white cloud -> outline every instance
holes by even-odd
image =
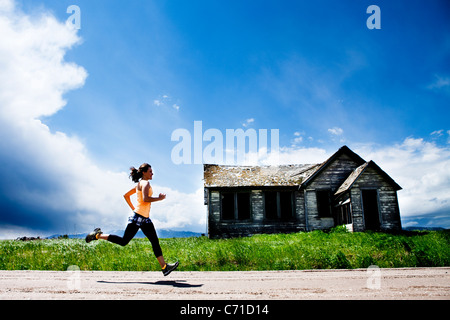
[[[247,127],[255,121],[255,119],[253,118],[248,118],[250,119],[246,119],[244,123],[242,125],[243,127]]]
[[[443,129],[439,130],[436,130],[434,131],[429,135],[434,136],[441,137],[443,134]]]
[[[205,232],[206,224],[206,207],[203,203],[204,199],[203,187],[200,188],[195,192],[191,194],[186,194],[170,188],[157,185],[153,185],[153,187],[155,194],[163,193],[167,194],[166,200],[152,204],[151,213],[152,220],[154,221],[157,228],[169,229],[184,228],[187,230],[192,230],[198,232]]]
[[[371,145],[359,146],[354,150],[366,160],[372,159],[396,181],[404,189],[398,192],[399,202],[402,216],[409,216],[439,212],[450,213],[450,194],[448,191],[450,188],[450,149],[447,147],[441,147],[432,142],[428,142],[423,139],[407,138],[402,143],[391,146],[378,147]]]
[[[333,135],[339,136],[343,134],[343,132],[344,132],[342,128],[336,127],[335,127],[328,129],[328,132]]]
[[[113,172],[92,161],[84,144],[76,136],[69,136],[63,132],[54,132],[39,119],[53,115],[67,105],[62,96],[68,91],[82,87],[87,76],[86,70],[76,64],[65,61],[64,56],[67,50],[82,42],[75,30],[48,13],[41,13],[37,16],[30,17],[16,9],[12,1],[0,0],[0,64],[2,69],[0,76],[0,160],[3,165],[0,169],[2,198],[32,208],[40,207],[42,216],[33,217],[34,221],[62,220],[61,224],[71,225],[76,224],[79,231],[85,231],[89,228],[96,226],[111,228],[125,227],[126,218],[130,213],[122,195],[134,185],[124,172]],[[183,203],[195,204],[194,195],[180,193],[175,190],[160,187],[168,193],[168,202],[162,206],[166,211],[156,211],[156,219],[166,226],[175,227],[201,223],[193,211],[194,220],[189,220],[188,212],[179,208]],[[0,227],[10,230],[8,234],[12,234],[11,216],[16,212],[1,212],[0,217]],[[31,225],[16,225],[17,233],[34,227]],[[6,176],[10,177],[13,181],[7,181]]]
[[[293,140],[293,143],[294,145],[299,144],[303,141],[303,137],[299,136],[297,138],[296,136]]]
[[[86,69],[64,60],[65,52],[80,41],[75,30],[58,21],[51,15],[47,13],[32,18],[18,11],[12,5],[0,14],[0,64],[2,68],[0,75],[0,116],[2,140],[1,158],[29,172],[28,177],[43,176],[34,186],[24,181],[25,187],[6,195],[19,201],[22,197],[24,202],[35,202],[42,206],[55,210],[65,210],[69,208],[83,215],[89,212],[98,214],[99,221],[117,217],[117,202],[110,199],[122,192],[122,188],[127,182],[125,173],[113,173],[99,167],[90,160],[86,148],[77,137],[70,137],[62,132],[51,132],[50,128],[39,120],[40,117],[53,115],[67,104],[62,97],[66,92],[83,86],[87,75]],[[53,184],[58,191],[48,194],[43,186]]]
[[[179,111],[180,107],[181,106],[177,103],[172,103],[172,99],[167,95],[163,95],[159,98],[154,100],[153,103],[155,106],[160,107],[165,107],[163,106],[171,105],[173,109]]]
[[[36,237],[41,236],[44,232],[41,230],[31,229],[13,225],[5,224],[7,225],[0,225],[0,239],[15,239],[19,237],[25,236],[30,237]]]
[[[292,141],[292,147],[293,147],[297,145],[298,145],[303,142],[303,137],[304,133],[302,132],[294,132],[294,139]]]
[[[434,81],[429,85],[428,84],[428,89],[434,90],[437,89],[443,89],[447,87],[450,87],[450,77],[446,76],[435,75],[434,77]]]
[[[437,93],[440,93],[448,95],[450,94],[450,76],[446,75],[439,75],[435,74],[434,76],[434,80],[426,87],[427,89]]]
[[[243,164],[241,165],[271,165],[294,164],[311,164],[320,163],[326,160],[332,153],[326,151],[325,149],[313,147],[309,148],[301,148],[294,146],[292,147],[280,147],[278,152],[273,152],[264,148],[259,150],[257,154],[248,153]]]
[[[416,221],[412,221],[408,222],[406,224],[402,224],[402,226],[403,228],[410,227],[418,226],[419,223]]]
[[[12,0],[0,0],[0,12],[2,11],[9,12],[14,8],[14,4]]]
[[[19,120],[51,115],[61,109],[66,104],[61,95],[67,91],[82,86],[87,75],[84,69],[72,63],[63,62],[64,52],[80,41],[74,30],[66,27],[50,15],[42,15],[39,20],[32,20],[26,16],[17,13],[10,6],[9,10],[3,11],[0,20],[0,31],[1,35],[0,52],[2,63],[2,71],[0,75],[2,108],[1,107],[2,117],[8,117]],[[20,86],[20,96],[15,94]]]

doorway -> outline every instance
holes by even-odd
[[[363,208],[365,224],[365,229],[368,230],[374,230],[372,231],[380,230],[380,222],[378,202],[378,194],[377,190],[362,190],[362,196]]]

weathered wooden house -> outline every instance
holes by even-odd
[[[205,204],[208,208],[208,234],[210,238],[233,237],[264,233],[285,233],[329,228],[343,224],[352,231],[377,230],[385,231],[401,229],[401,225],[397,193],[402,188],[373,161],[367,162],[344,145],[325,162],[318,164],[268,166],[233,166],[204,164],[204,175]]]

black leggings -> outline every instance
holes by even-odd
[[[126,246],[136,234],[140,227],[144,234],[149,240],[151,242],[154,253],[157,258],[162,256],[162,252],[156,232],[156,231],[152,222],[148,222],[144,223],[139,227],[135,222],[132,222],[127,225],[123,237],[115,235],[109,235],[107,240],[113,243],[118,244],[122,246]]]

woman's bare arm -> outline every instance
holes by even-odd
[[[130,197],[135,193],[136,193],[136,188],[132,188],[134,189],[130,189],[124,196],[125,200],[129,206],[134,212],[135,208],[131,201]]]
[[[145,202],[154,202],[163,200],[167,197],[165,196],[167,195],[160,193],[158,197],[150,197],[149,195],[150,185],[148,181],[144,181],[143,184],[142,188],[143,200]]]

